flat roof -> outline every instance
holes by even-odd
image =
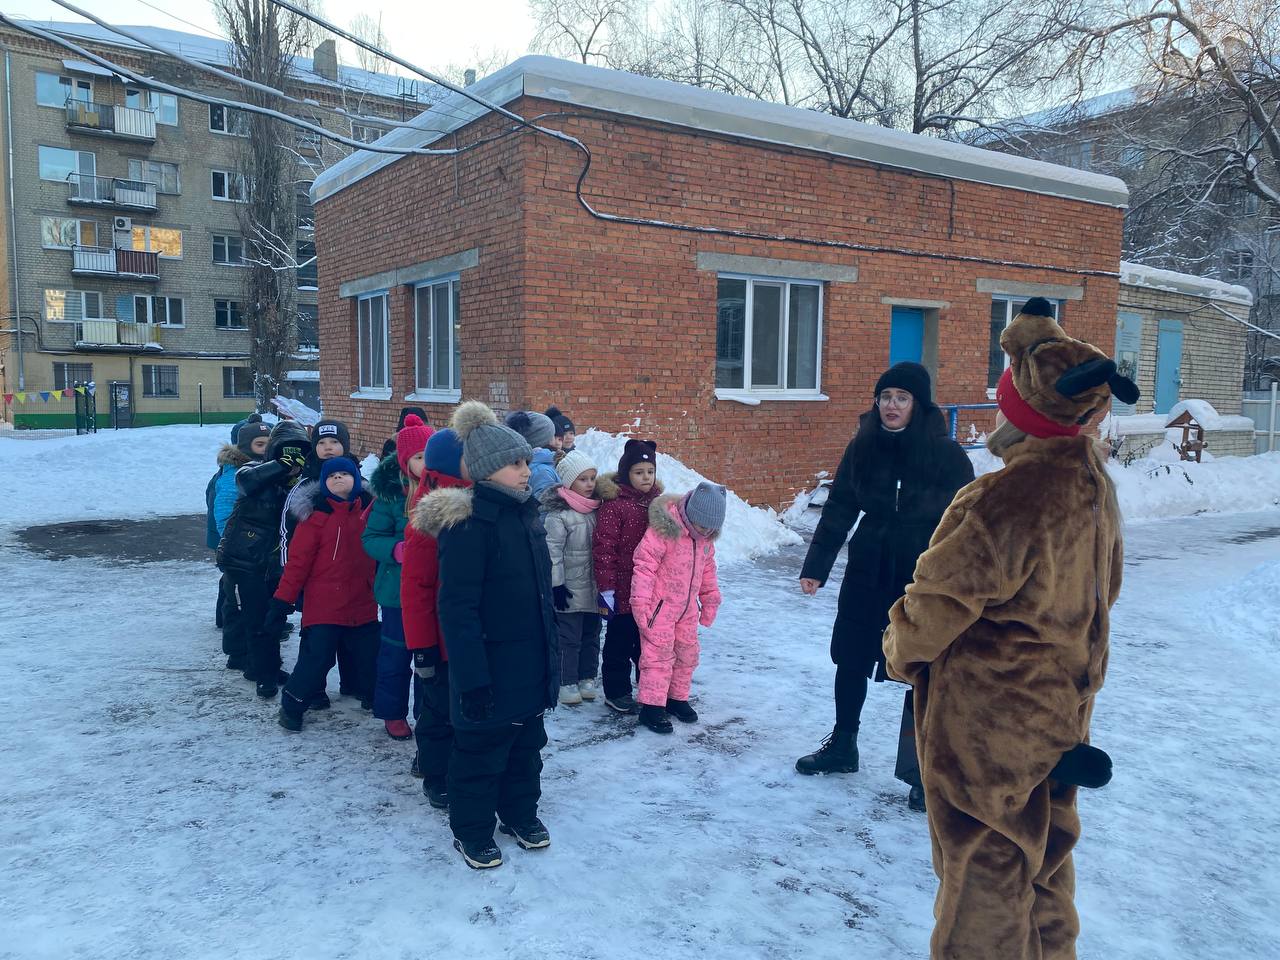
[[[1161,269],[1137,263],[1122,261],[1120,265],[1120,280],[1121,284],[1249,306],[1253,304],[1253,293],[1246,287],[1204,277]]]
[[[975,182],[1117,207],[1128,205],[1126,184],[1116,178],[841,118],[810,110],[729,95],[724,93],[543,56],[525,56],[467,88],[470,92],[500,106],[526,96],[763,142],[803,149],[956,180]],[[437,105],[377,142],[382,146],[425,147],[490,112],[459,93],[450,93]],[[318,177],[311,191],[317,202],[368,177],[404,156],[359,151],[343,159]]]

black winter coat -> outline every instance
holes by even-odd
[[[287,467],[274,459],[241,467],[236,474],[236,482],[241,494],[226,524],[216,555],[217,565],[221,571],[277,577],[281,574],[279,529],[281,513],[292,480]]]
[[[923,408],[923,429],[895,434],[882,430],[876,410],[863,416],[859,429],[876,431],[873,443],[850,442],[840,463],[800,575],[825,583],[837,556],[860,513],[864,514],[849,544],[847,566],[841,588],[831,645],[832,661],[884,680],[883,630],[888,626],[888,613],[912,579],[917,558],[926,549],[938,523],[958,490],[974,479],[973,465],[963,449],[948,436],[942,413],[931,405]],[[873,451],[868,463],[857,464],[855,448]]]
[[[558,643],[551,587],[551,564],[536,501],[531,497],[523,503],[483,483],[470,490],[440,489],[428,495],[428,512],[436,517],[440,570],[437,609],[448,653],[452,721],[455,727],[466,729],[497,727],[525,720],[556,704],[559,682]],[[492,690],[495,708],[493,720],[480,724],[469,723],[461,716],[460,694],[487,686]]]

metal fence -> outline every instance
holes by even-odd
[[[995,413],[999,406],[995,402],[974,404],[940,404],[947,417],[949,436],[960,443],[966,449],[978,449],[983,447],[982,435],[991,431],[995,425]],[[983,411],[971,418],[964,436],[960,435],[960,411]]]
[[[1255,425],[1256,453],[1280,451],[1280,384],[1273,382],[1269,392],[1252,391],[1253,396],[1246,396],[1242,403],[1242,414],[1252,419]]]

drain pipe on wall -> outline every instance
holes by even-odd
[[[4,72],[7,154],[7,167],[9,218],[9,242],[13,258],[12,291],[13,314],[17,319],[18,390],[25,390],[25,377],[23,335],[21,322],[18,241],[14,183],[14,145],[12,111],[11,68],[11,54],[6,45],[4,51]]]

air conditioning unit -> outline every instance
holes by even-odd
[[[113,222],[113,227],[116,232],[131,232],[133,227],[132,218],[121,216],[115,216]]]

